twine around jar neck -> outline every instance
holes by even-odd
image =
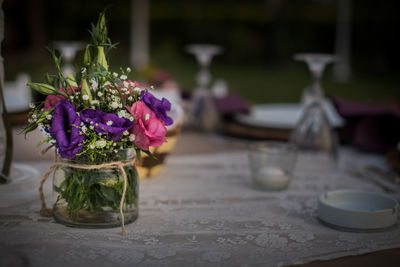
[[[41,180],[39,190],[41,202],[41,206],[40,215],[46,217],[50,217],[52,214],[52,209],[47,208],[43,191],[43,186],[50,174],[53,173],[56,167],[60,166],[76,168],[89,170],[109,168],[116,168],[120,169],[123,175],[124,182],[122,195],[121,197],[119,211],[120,209],[121,220],[122,234],[124,235],[128,234],[124,224],[124,220],[123,205],[125,198],[127,187],[127,175],[123,167],[128,165],[132,165],[135,163],[135,159],[127,162],[118,161],[101,164],[95,165],[79,164],[69,163],[57,161],[57,156],[55,162],[51,167],[50,167]]]

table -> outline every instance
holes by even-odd
[[[174,154],[169,157],[159,177],[141,181],[140,190],[139,218],[136,222],[127,226],[128,236],[121,236],[121,228],[93,230],[69,228],[56,223],[52,219],[40,217],[38,213],[40,202],[36,201],[22,206],[4,209],[0,213],[0,263],[9,260],[34,266],[134,266],[279,266],[305,263],[318,264],[315,260],[329,260],[351,255],[358,255],[387,249],[397,257],[400,244],[400,225],[395,226],[391,231],[364,234],[340,232],[321,225],[316,216],[316,197],[324,191],[344,188],[383,192],[377,185],[352,176],[346,171],[335,169],[320,158],[310,155],[303,155],[299,158],[293,182],[288,191],[269,193],[251,189],[245,143],[212,135],[189,134],[183,136]],[[350,161],[352,168],[362,168],[364,163],[385,164],[381,157],[362,153],[346,148],[339,151],[343,170]],[[44,172],[51,162],[47,161],[27,162]],[[201,147],[201,153],[186,153],[189,145],[194,149]],[[389,194],[400,200],[400,188],[392,187],[397,191]],[[47,201],[51,201],[50,188],[47,184]],[[361,261],[366,258],[358,256],[355,261]],[[197,146],[193,139],[200,141]],[[337,260],[329,262],[338,264]]]

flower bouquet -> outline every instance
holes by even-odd
[[[57,75],[46,74],[46,83],[27,83],[32,89],[47,96],[43,103],[32,104],[27,127],[23,131],[27,133],[39,127],[44,131],[47,137],[42,143],[49,143],[57,149],[56,161],[44,178],[41,184],[42,214],[48,213],[43,197],[42,184],[54,170],[53,201],[52,214],[56,220],[69,226],[86,227],[111,227],[134,221],[138,215],[138,177],[134,161],[143,152],[150,154],[149,147],[162,145],[166,140],[166,126],[174,123],[166,113],[171,107],[170,102],[164,98],[160,100],[155,97],[146,89],[141,88],[137,82],[128,79],[130,68],[119,70],[120,74],[110,71],[106,57],[107,53],[116,46],[108,39],[105,12],[101,12],[97,24],[92,26],[91,32],[92,42],[86,46],[83,58],[83,67],[74,75],[64,76],[61,70],[61,57],[57,57],[54,51],[50,51],[56,67]]]

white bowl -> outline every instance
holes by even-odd
[[[327,192],[319,196],[318,201],[318,217],[323,223],[329,226],[340,230],[360,232],[379,231],[385,230],[397,223],[399,205],[396,200],[388,196],[376,193],[351,190],[340,190]]]

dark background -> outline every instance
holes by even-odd
[[[215,57],[211,70],[214,78],[221,78],[227,80],[230,90],[241,92],[250,102],[264,102],[297,101],[303,88],[309,83],[309,75],[304,63],[293,62],[293,53],[304,52],[334,53],[335,34],[337,15],[337,0],[254,0],[250,1],[206,0],[171,1],[150,0],[150,49],[151,65],[147,72],[133,74],[137,80],[150,78],[155,69],[167,70],[180,85],[183,90],[191,90],[195,84],[194,77],[198,68],[193,56],[185,53],[184,46],[191,43],[214,43],[224,47],[225,54]],[[45,47],[55,40],[89,40],[88,30],[91,22],[95,22],[100,11],[111,3],[112,7],[108,11],[110,37],[115,42],[120,42],[118,49],[110,54],[112,67],[129,66],[130,1],[110,0],[87,1],[77,0],[6,0],[3,5],[5,16],[5,39],[3,43],[3,55],[5,59],[6,80],[13,80],[18,72],[28,72],[34,81],[41,81],[45,72],[53,68]],[[329,67],[324,78],[324,88],[330,94],[340,97],[364,102],[397,104],[400,99],[399,24],[400,1],[391,0],[379,1],[373,0],[352,0],[351,64],[352,68],[352,78],[346,83],[338,83],[333,78]]]

